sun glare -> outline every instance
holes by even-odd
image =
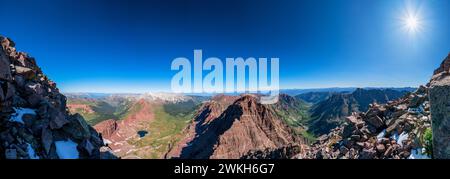
[[[410,31],[416,31],[418,27],[419,23],[417,18],[413,16],[408,17],[405,21],[406,21],[405,23],[407,27]]]
[[[403,27],[406,31],[412,35],[416,35],[423,30],[424,23],[421,15],[422,13],[421,8],[419,7],[414,8],[412,5],[408,5],[405,10],[401,18],[401,22]]]

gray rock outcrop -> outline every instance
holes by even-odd
[[[431,113],[433,136],[433,154],[434,158],[441,159],[450,159],[450,53],[442,63],[439,68],[435,70],[434,74],[430,82],[429,96]]]

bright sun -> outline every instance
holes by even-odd
[[[412,35],[418,35],[418,33],[420,33],[424,30],[423,27],[425,25],[423,20],[424,20],[421,15],[421,11],[420,8],[418,9],[408,6],[405,10],[402,17],[401,18],[401,22],[404,29]]]
[[[415,32],[418,30],[420,23],[419,25],[419,21],[416,16],[410,15],[405,19],[405,24],[409,31],[411,32]]]
[[[416,31],[418,27],[419,23],[417,18],[413,16],[409,16],[405,21],[407,28],[411,31]]]

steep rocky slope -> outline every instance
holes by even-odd
[[[176,146],[168,153],[167,157],[192,158],[239,158],[247,156],[250,153],[260,150],[270,150],[284,147],[292,144],[301,145],[305,143],[304,139],[294,134],[296,133],[277,115],[273,106],[258,104],[258,96],[250,95],[243,95],[230,104],[230,100],[221,100],[226,102],[220,103],[213,101],[204,104],[203,108],[199,111],[191,124],[187,129],[189,135]],[[286,155],[282,158],[289,158]]]
[[[180,157],[183,149],[189,146],[196,136],[202,132],[211,122],[217,118],[239,97],[233,96],[217,95],[210,100],[204,103],[196,113],[193,119],[190,124],[183,131],[184,137],[178,142],[170,146],[170,150],[168,152],[165,156],[165,158],[169,158]]]
[[[103,140],[99,135],[92,127],[88,125],[80,115],[76,114],[71,115],[66,109],[66,97],[59,92],[55,82],[48,79],[37,65],[35,59],[29,56],[25,53],[16,51],[14,42],[7,38],[0,36],[1,45],[0,52],[0,153],[0,158],[15,159],[51,159],[84,158],[96,159],[103,158],[115,158],[103,147]]]

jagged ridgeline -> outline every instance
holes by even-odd
[[[1,45],[0,54],[0,158],[13,159],[99,159],[116,158],[104,146],[103,138],[90,126],[85,121],[81,115],[68,113],[66,105],[66,97],[59,92],[55,82],[51,81],[42,71],[37,64],[34,58],[30,57],[27,53],[16,51],[14,42],[8,38],[0,36]]]

